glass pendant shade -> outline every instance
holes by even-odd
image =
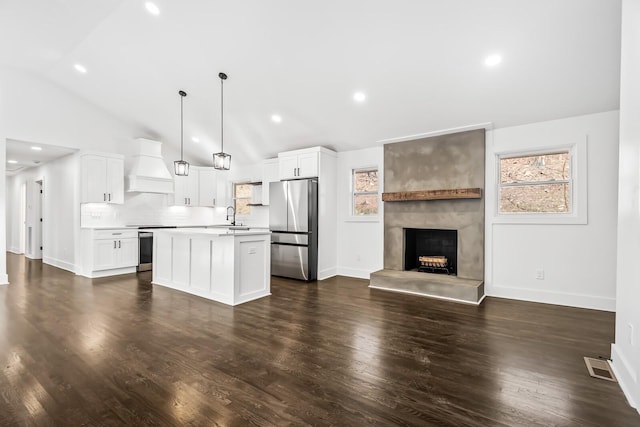
[[[214,153],[213,156],[213,161],[214,167],[215,169],[224,170],[230,170],[231,155],[227,154],[223,152],[218,152],[220,153]]]
[[[189,172],[189,163],[183,160],[177,160],[179,161],[174,161],[174,171],[176,176],[188,176]]]

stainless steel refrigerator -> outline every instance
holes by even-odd
[[[271,235],[271,274],[274,275],[308,281],[317,280],[318,222],[318,184],[316,179],[303,179],[286,181],[271,182],[269,189],[269,216]]]

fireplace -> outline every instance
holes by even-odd
[[[458,230],[434,229],[404,228],[404,271],[420,271],[432,273],[440,273],[452,275],[457,275]]]

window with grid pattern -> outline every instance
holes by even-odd
[[[352,172],[352,215],[357,216],[372,216],[378,214],[378,205],[379,201],[378,190],[378,168],[368,168],[366,169],[354,169]]]
[[[533,213],[538,214],[557,213],[555,214],[572,213],[572,193],[573,183],[571,165],[572,157],[570,149],[563,151],[517,155],[501,155],[498,162],[499,172],[499,214]]]
[[[236,215],[251,215],[251,208],[250,204],[252,201],[252,185],[248,183],[234,183],[234,203],[235,211]]]

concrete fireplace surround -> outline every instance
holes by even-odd
[[[476,199],[430,200],[385,202],[384,217],[384,269],[371,274],[370,287],[461,301],[478,304],[484,296],[484,197]],[[468,131],[384,145],[384,193],[396,192],[472,188],[484,189],[485,169],[485,129]],[[435,229],[458,230],[458,274],[454,276],[404,271],[404,228]]]

